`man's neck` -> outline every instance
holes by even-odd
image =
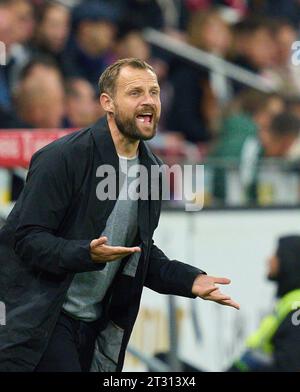
[[[112,116],[108,115],[107,118],[108,124],[112,137],[118,155],[129,158],[132,158],[138,155],[139,140],[134,140],[127,137],[120,132]]]

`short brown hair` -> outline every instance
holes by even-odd
[[[155,73],[154,68],[144,61],[137,58],[124,58],[126,59],[121,59],[117,61],[105,69],[105,70],[101,75],[99,79],[98,85],[99,89],[99,94],[106,93],[110,94],[112,96],[114,95],[115,91],[116,82],[121,69],[127,66],[138,69],[142,69],[149,70]]]

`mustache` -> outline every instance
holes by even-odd
[[[152,115],[156,115],[157,111],[157,110],[154,106],[146,105],[141,110],[136,113],[137,115],[141,115],[150,113]]]

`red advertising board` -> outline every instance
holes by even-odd
[[[19,166],[23,167],[27,167],[33,154],[46,145],[59,138],[74,131],[75,130],[46,130],[39,129],[35,130],[0,130],[0,167],[10,168]]]

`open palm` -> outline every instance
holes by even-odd
[[[193,294],[205,300],[213,301],[223,305],[230,306],[239,309],[240,305],[231,299],[231,297],[222,293],[219,288],[216,284],[229,284],[231,281],[227,278],[218,277],[214,277],[202,274],[197,276],[193,284],[192,291]]]

